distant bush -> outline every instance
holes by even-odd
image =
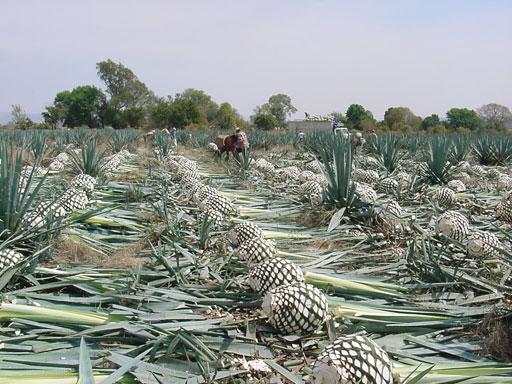
[[[428,130],[425,130],[429,133],[445,134],[450,132],[451,130],[446,127],[445,125],[439,124],[438,125],[432,126],[426,129]]]
[[[269,130],[273,129],[276,125],[276,120],[274,116],[270,114],[266,113],[259,113],[253,116],[253,122],[256,127],[263,130]]]

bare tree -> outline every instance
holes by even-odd
[[[477,110],[479,116],[484,122],[487,129],[498,130],[502,130],[506,129],[506,125],[508,120],[512,119],[512,114],[509,108],[505,106],[494,103],[490,103],[483,106]]]
[[[19,104],[13,104],[12,107],[11,115],[12,121],[12,125],[17,129],[23,129],[23,130],[31,128],[34,124],[33,122],[28,116]]]

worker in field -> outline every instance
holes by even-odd
[[[155,134],[155,130],[150,130],[152,131],[147,132],[142,135],[144,141],[145,143],[148,139],[152,139],[153,138]]]
[[[249,149],[249,142],[247,136],[241,129],[242,128],[237,127],[236,130],[235,137],[236,135],[236,144],[235,142],[236,151],[240,153],[241,152],[245,149]]]
[[[356,132],[354,136],[354,144],[356,149],[361,147],[364,143],[364,140],[362,136],[361,132]]]
[[[177,149],[177,130],[174,126],[170,132],[170,136],[174,150],[176,151]]]
[[[370,142],[374,142],[377,138],[376,130],[374,127],[371,131],[370,136],[369,134],[368,139]]]
[[[332,129],[333,133],[337,133],[336,129],[339,128],[339,124],[340,122],[339,120],[335,115],[332,121]]]
[[[357,165],[361,156],[362,152],[363,145],[365,142],[364,138],[362,136],[361,132],[356,132],[353,136],[354,153],[355,163]]]

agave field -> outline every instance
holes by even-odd
[[[362,147],[355,148],[350,137],[310,132],[300,142],[294,133],[248,132],[251,148],[230,159],[218,159],[214,143],[217,131],[179,132],[177,151],[163,132],[144,142],[141,130],[74,130],[62,131],[1,131],[0,141],[0,384],[227,383],[512,383],[512,323],[510,299],[512,292],[512,137],[505,135],[410,135],[386,133],[366,137]]]

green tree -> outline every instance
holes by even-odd
[[[219,128],[226,129],[233,128],[239,122],[240,118],[236,110],[229,103],[225,102],[219,106],[215,120]]]
[[[170,126],[178,128],[183,128],[189,125],[194,124],[199,124],[201,121],[201,114],[197,105],[192,101],[188,99],[183,99],[178,95],[170,104],[169,109],[168,122]]]
[[[28,116],[19,104],[14,104],[12,106],[11,117],[13,126],[14,125],[15,129],[21,129],[23,130],[32,128],[34,125],[34,123]]]
[[[208,125],[216,120],[219,107],[211,98],[211,96],[207,95],[204,91],[195,89],[189,88],[180,93],[177,97],[183,100],[190,102],[195,105],[200,117],[199,118],[199,123],[206,125]]]
[[[271,96],[270,95],[268,102],[260,106],[256,107],[255,114],[254,116],[261,115],[273,115],[275,122],[274,127],[278,126],[283,128],[286,124],[286,120],[289,116],[298,110],[292,105],[291,97],[285,94],[276,94]],[[264,117],[263,120],[267,119],[268,121],[268,117]]]
[[[432,114],[432,115],[425,117],[422,121],[420,126],[422,130],[427,130],[432,127],[435,127],[441,125],[441,122],[438,115],[436,114]]]
[[[346,123],[346,119],[343,113],[341,112],[335,112],[337,111],[333,112],[332,111],[331,115],[339,120],[340,122],[345,123]]]
[[[277,121],[276,123],[276,118],[271,114],[270,113],[258,112],[252,118],[252,120],[255,126],[260,129],[266,130],[270,130],[276,127]]]
[[[152,127],[159,128],[171,128],[171,124],[169,118],[170,114],[170,110],[172,99],[170,96],[167,98],[157,98],[154,103],[150,106],[149,111],[149,119]]]
[[[418,130],[420,126],[421,122],[421,118],[415,115],[409,108],[405,107],[391,107],[385,112],[384,119],[384,123],[390,130],[397,131],[411,131]]]
[[[104,107],[106,101],[105,96],[101,90],[94,86],[87,85],[74,88],[72,91],[63,91],[57,94],[54,101],[54,107],[63,112],[63,121],[64,125],[71,128],[81,126],[87,126],[91,128],[96,128],[102,126],[102,118],[100,114]]]
[[[100,78],[105,84],[107,94],[111,97],[108,101],[108,106],[105,110],[105,124],[110,124],[115,128],[122,128],[127,126],[130,122],[139,126],[142,124],[141,109],[144,111],[155,99],[153,94],[144,83],[139,80],[132,70],[120,63],[116,63],[109,59],[97,63],[97,71]]]
[[[360,129],[365,132],[370,132],[380,129],[376,120],[372,118],[365,118],[367,119],[363,119],[360,124]]]
[[[154,98],[154,101],[148,109],[148,115],[151,126],[158,128],[169,128],[174,127],[181,128],[192,125],[217,126],[221,128],[230,128],[239,124],[246,124],[233,107],[228,102],[222,103],[219,107],[204,91],[190,88],[172,97],[167,95],[167,98]]]
[[[48,106],[44,109],[46,109],[42,114],[43,119],[45,124],[47,124],[50,129],[56,129],[64,120],[65,115],[65,111],[61,108],[58,107],[54,105],[50,106]]]
[[[486,129],[501,131],[506,130],[508,121],[512,120],[512,114],[509,108],[505,106],[498,104],[494,103],[490,103],[483,106],[477,110],[478,115],[483,122]]]
[[[133,128],[137,128],[142,126],[145,116],[145,110],[141,107],[132,107],[127,109],[121,114],[122,122],[122,126],[127,126]]]
[[[452,108],[447,112],[447,116],[448,122],[451,128],[455,129],[460,128],[466,128],[472,131],[477,131],[483,126],[482,121],[475,111],[465,108]]]
[[[211,100],[210,96],[206,95],[203,91],[188,89],[181,93],[176,94],[173,99],[170,95],[166,98],[157,98],[153,104],[149,109],[149,119],[153,127],[162,128],[166,127],[169,128],[173,127],[182,128],[192,124],[200,124],[207,125],[216,124],[224,128],[235,126],[238,115],[235,109],[228,103],[223,103],[220,108]]]
[[[347,124],[348,128],[352,129],[363,130],[363,121],[374,121],[372,113],[368,110],[367,110],[362,106],[358,104],[351,104],[347,110],[346,115]]]

